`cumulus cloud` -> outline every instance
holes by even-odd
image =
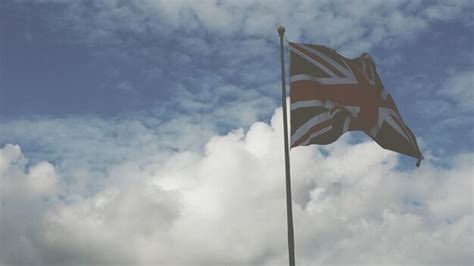
[[[269,124],[261,122],[254,123],[248,130],[239,129],[209,139],[203,151],[178,151],[145,159],[137,157],[111,164],[103,174],[107,177],[98,191],[79,190],[71,199],[67,191],[73,191],[78,184],[63,182],[67,177],[56,174],[59,167],[43,161],[29,165],[18,145],[6,145],[0,152],[1,202],[1,221],[0,262],[7,265],[25,265],[33,262],[37,265],[281,265],[287,264],[285,202],[281,109],[278,109]],[[456,156],[445,169],[426,162],[420,169],[397,171],[398,155],[381,149],[373,142],[351,143],[349,135],[334,144],[322,147],[300,147],[292,150],[292,167],[297,256],[298,265],[336,264],[375,265],[437,264],[468,265],[472,262],[472,153]],[[129,147],[129,151],[141,149],[142,145]],[[129,130],[124,126],[119,133]]]
[[[36,245],[37,238],[42,231],[40,223],[44,213],[48,208],[51,202],[55,200],[59,181],[54,168],[50,163],[43,161],[31,166],[27,167],[28,160],[23,155],[18,145],[14,145],[8,144],[0,150],[0,248],[0,264],[5,265],[30,265],[34,263],[38,255]]]

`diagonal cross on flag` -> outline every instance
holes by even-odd
[[[418,159],[416,165],[419,166],[423,157],[417,143],[415,136],[405,124],[390,94],[385,90],[376,70],[375,64],[369,55],[365,53],[354,59],[345,58],[332,49],[325,46],[293,43],[289,42],[290,56],[290,100],[291,132],[291,147],[303,146],[313,144],[328,144],[334,142],[344,133],[350,131],[362,131],[367,134],[383,148],[395,151]],[[295,266],[294,237],[292,210],[290,158],[288,132],[284,54],[284,38],[285,28],[279,25],[281,72],[284,148],[285,152],[285,170],[289,266]]]
[[[355,59],[348,59],[342,56],[332,49],[318,45],[290,43],[290,77],[291,119],[291,147],[315,144],[328,144],[333,142],[344,133],[350,131],[363,131],[384,148],[417,158],[417,166],[423,158],[414,135],[404,123],[391,95],[385,90],[377,73],[375,64],[369,55],[365,53]]]

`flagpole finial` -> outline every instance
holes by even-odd
[[[277,30],[279,34],[280,38],[281,37],[283,36],[285,32],[285,28],[284,27],[280,25]]]

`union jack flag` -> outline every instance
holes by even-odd
[[[385,90],[377,73],[375,65],[370,56],[365,53],[355,59],[347,59],[330,48],[318,45],[290,43],[290,72],[291,124],[291,147],[301,146],[313,144],[328,144],[334,142],[344,133],[348,131],[363,131],[384,148],[417,158],[417,167],[423,158],[413,133],[404,123],[390,94]]]

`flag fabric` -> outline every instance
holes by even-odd
[[[290,88],[291,147],[301,146],[313,144],[328,144],[334,142],[344,133],[350,131],[363,131],[383,148],[407,155],[418,159],[417,167],[423,158],[414,135],[404,122],[390,94],[385,90],[377,73],[375,64],[370,56],[365,53],[355,59],[347,59],[330,48],[318,45],[290,43]]]

